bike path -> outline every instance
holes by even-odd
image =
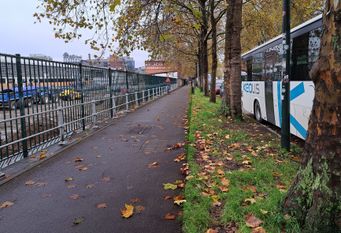
[[[189,88],[183,87],[117,120],[114,124],[82,141],[47,161],[5,184],[0,187],[0,204],[6,201],[14,202],[12,206],[0,209],[0,233],[133,233],[172,233],[181,232],[181,222],[177,220],[165,220],[164,216],[168,213],[179,214],[180,208],[174,205],[172,200],[164,200],[164,196],[175,196],[180,190],[163,190],[163,183],[172,183],[183,178],[180,172],[181,164],[173,161],[176,156],[181,153],[183,149],[164,151],[170,146],[183,141],[185,136],[183,119],[187,112],[189,97]],[[121,210],[126,203],[134,205],[142,213],[135,213],[131,218],[125,219],[121,217]],[[156,161],[159,165],[149,169],[148,165]],[[101,204],[107,208],[97,208],[97,204]],[[76,218],[80,224],[73,224]],[[83,161],[75,163],[76,158]]]

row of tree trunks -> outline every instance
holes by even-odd
[[[210,0],[210,19],[211,23],[212,47],[212,51],[211,49],[212,54],[212,58],[211,75],[210,95],[210,101],[214,103],[216,102],[216,75],[218,63],[217,60],[217,34],[216,21],[214,13],[215,9],[215,2],[214,0]]]
[[[341,103],[341,0],[327,0],[323,20],[323,33],[319,59],[314,65],[310,73],[315,85],[315,97],[309,123],[308,134],[306,141],[301,167],[291,187],[283,204],[283,211],[297,220],[301,227],[302,232],[310,233],[341,232]]]

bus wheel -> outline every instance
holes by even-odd
[[[256,99],[254,106],[254,115],[255,119],[259,122],[262,122],[262,118],[261,109],[258,101]]]

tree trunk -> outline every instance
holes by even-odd
[[[206,5],[206,1],[208,0],[199,0],[200,9],[201,15],[201,22],[200,41],[201,45],[202,65],[202,75],[204,92],[205,96],[209,96],[208,87],[208,46],[207,42],[208,24],[207,12]]]
[[[212,31],[212,64],[211,71],[212,69],[211,76],[211,83],[210,90],[211,88],[210,98],[210,102],[216,103],[216,81],[217,61],[217,35],[216,20],[214,15],[215,7],[215,2],[214,0],[210,0],[210,11],[211,9],[210,15]]]
[[[240,38],[242,26],[242,0],[232,0],[231,8],[232,12],[232,26],[231,31],[232,29],[231,42],[231,48],[230,55],[231,53],[230,62],[230,107],[231,115],[235,118],[242,118],[241,97],[241,43]]]
[[[224,63],[224,92],[222,104],[223,111],[226,116],[230,114],[229,107],[230,109],[230,73],[231,43],[231,36],[232,38],[231,29],[232,26],[231,21],[232,23],[231,16],[232,16],[231,11],[231,0],[226,0],[227,8],[226,12],[225,33],[225,49],[224,54],[225,52]]]
[[[301,167],[283,203],[283,211],[296,219],[299,223],[303,232],[309,233],[336,232],[341,232],[341,104],[341,5],[341,0],[328,0],[326,6],[323,19],[323,25],[324,29],[321,44],[320,55],[319,59],[313,67],[310,73],[315,85],[315,97],[309,123],[308,134],[302,160]]]
[[[198,69],[199,83],[200,91],[203,92],[203,71],[202,64],[203,66],[202,59],[202,52],[201,43],[199,40],[198,56]]]

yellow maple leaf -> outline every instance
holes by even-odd
[[[181,206],[180,205],[186,202],[186,200],[176,200],[175,199],[174,204]]]
[[[134,211],[134,207],[133,205],[125,204],[125,208],[123,209],[121,209],[121,216],[124,218],[129,218],[133,215]]]

